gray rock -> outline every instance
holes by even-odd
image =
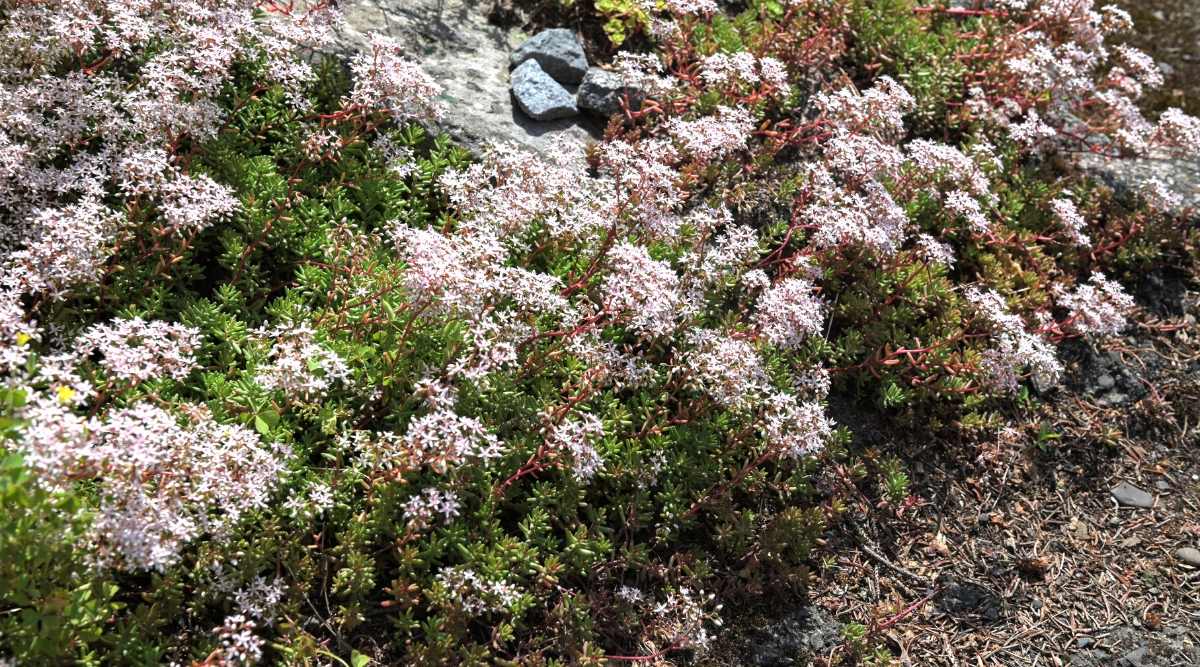
[[[1110,495],[1122,505],[1143,508],[1151,508],[1154,504],[1154,497],[1148,493],[1126,482],[1123,482],[1112,490]]]
[[[1148,656],[1151,651],[1145,647],[1140,647],[1123,656],[1123,659],[1130,665],[1141,665],[1144,658]]]
[[[1170,190],[1181,197],[1182,203],[1169,211],[1173,214],[1181,214],[1186,207],[1200,207],[1200,161],[1193,157],[1177,158],[1167,158],[1160,156],[1148,158],[1105,158],[1089,152],[1079,158],[1079,166],[1112,189],[1117,196],[1122,199],[1140,194],[1145,180],[1158,179]]]
[[[1200,567],[1200,550],[1185,547],[1178,549],[1175,553],[1175,558],[1179,561],[1194,567]]]
[[[630,107],[636,109],[640,104],[643,98],[639,88],[625,85],[621,77],[614,73],[601,70],[588,71],[580,86],[577,98],[580,107],[595,111],[604,116],[610,116],[621,113],[620,98],[622,94],[628,95]]]
[[[1162,480],[1155,481],[1155,487],[1161,491],[1169,491],[1171,487],[1167,482]]]
[[[513,71],[511,77],[513,93],[521,109],[533,119],[543,121],[559,119],[577,115],[579,112],[574,98],[565,88],[543,71],[537,60],[529,59]]]
[[[800,606],[789,605],[775,622],[765,623],[748,633],[739,664],[756,667],[780,667],[810,664],[810,659],[825,655],[844,641],[839,623],[821,610],[814,611]]]
[[[1077,649],[1085,649],[1089,648],[1095,644],[1095,639],[1088,637],[1077,637]]]
[[[532,59],[537,61],[544,72],[560,83],[579,84],[588,72],[588,64],[581,45],[573,31],[566,29],[552,29],[544,31],[525,41],[510,54],[510,61],[516,67]]]

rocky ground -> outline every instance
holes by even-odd
[[[905,460],[920,507],[902,521],[881,520],[870,507],[857,508],[859,519],[828,534],[815,585],[804,600],[759,599],[725,609],[728,624],[706,655],[677,655],[675,661],[748,666],[825,665],[847,645],[840,628],[853,621],[883,623],[878,635],[905,666],[1200,666],[1200,517],[1200,296],[1186,287],[1200,282],[1187,271],[1147,275],[1138,289],[1140,308],[1128,337],[1100,343],[1070,341],[1059,348],[1069,373],[1057,387],[1042,387],[1041,407],[1018,433],[998,442],[945,442],[894,429],[846,396],[832,401],[833,417],[853,429],[856,448],[883,445]],[[471,0],[349,0],[340,50],[363,48],[366,31],[378,30],[398,38],[445,89],[448,117],[434,128],[476,152],[486,139],[508,140],[543,153],[559,136],[578,141],[601,136],[603,120],[586,114],[542,123],[530,119],[514,102],[509,85],[509,55],[535,24],[510,10]],[[1180,106],[1200,114],[1200,2],[1176,0],[1122,0],[1143,30],[1131,39],[1164,64],[1168,84],[1151,107]],[[1200,163],[1189,161],[1104,160],[1088,155],[1080,163],[1121,194],[1150,176],[1160,178],[1185,197],[1184,207],[1200,207]],[[1033,443],[1030,433],[1060,435]]]
[[[595,116],[584,114],[552,121],[535,121],[517,107],[509,89],[510,52],[530,36],[516,27],[506,27],[504,16],[491,13],[492,5],[482,0],[348,0],[345,4],[347,29],[343,31],[336,45],[339,50],[347,53],[367,47],[366,32],[377,31],[401,40],[410,56],[417,60],[443,87],[442,101],[447,105],[447,114],[432,130],[450,135],[459,144],[477,153],[485,140],[511,141],[526,149],[544,153],[559,137],[578,142],[601,137],[605,122]],[[571,86],[567,89],[574,95],[576,88]]]

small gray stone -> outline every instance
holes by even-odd
[[[578,115],[578,109],[572,95],[556,81],[543,71],[537,60],[530,59],[525,62],[511,73],[511,78],[514,95],[521,109],[532,118],[539,121],[547,121]]]
[[[1122,657],[1128,664],[1138,666],[1142,664],[1142,660],[1151,652],[1147,647],[1140,647]]]
[[[1148,493],[1126,482],[1123,482],[1112,490],[1110,495],[1122,505],[1143,508],[1151,508],[1154,504],[1154,497]]]
[[[577,84],[581,82],[588,70],[586,57],[580,44],[573,31],[566,29],[551,29],[544,31],[525,41],[510,54],[510,61],[516,67],[532,59],[537,61],[545,73],[560,83]]]
[[[1088,637],[1077,637],[1077,649],[1086,649],[1091,647],[1095,643],[1095,639]]]
[[[1037,597],[1032,600],[1032,608],[1035,610],[1040,610],[1044,605],[1043,601]]]
[[[1162,480],[1155,481],[1155,487],[1161,491],[1169,491],[1171,487],[1167,482]]]
[[[643,99],[638,88],[625,85],[621,77],[614,73],[601,70],[588,72],[581,83],[577,98],[580,107],[593,110],[604,116],[611,116],[622,112],[620,98],[622,94],[628,95],[631,108],[636,109]]]
[[[1200,567],[1200,550],[1186,547],[1178,549],[1175,553],[1175,558],[1181,562],[1194,567]]]

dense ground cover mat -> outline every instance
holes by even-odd
[[[710,660],[730,605],[804,594],[837,562],[842,535],[871,542],[859,524],[907,526],[924,507],[896,450],[861,444],[830,409],[830,396],[876,412],[890,427],[958,443],[985,467],[1001,459],[970,448],[1022,440],[1043,395],[1064,376],[1064,351],[1123,333],[1135,301],[1122,284],[1194,254],[1196,235],[1166,183],[1144,182],[1120,196],[1070,168],[1071,155],[1183,156],[1200,150],[1200,121],[1172,108],[1146,119],[1135,102],[1163,80],[1152,60],[1111,40],[1130,25],[1125,12],[1071,0],[954,10],[897,0],[599,3],[584,9],[629,91],[600,141],[536,154],[498,142],[473,155],[423,128],[441,112],[440,88],[388,35],[371,35],[371,50],[338,59],[321,51],[338,25],[338,6],[233,0],[0,2],[0,455],[0,665],[585,664]],[[899,658],[882,637],[912,606],[885,619],[846,623],[827,660],[885,665]],[[1039,422],[1034,444],[1044,451],[1060,435]]]

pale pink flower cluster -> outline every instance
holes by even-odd
[[[111,377],[140,383],[160,376],[183,381],[197,366],[193,354],[200,344],[201,337],[198,329],[159,321],[144,321],[140,317],[129,320],[117,320],[110,324],[96,324],[76,338],[76,350],[81,358],[86,358],[94,352],[99,352],[103,357],[99,362],[108,372]]]
[[[761,432],[767,443],[785,456],[794,458],[819,452],[832,437],[834,423],[827,418],[821,405],[814,400],[800,402],[794,394],[775,393],[767,401]]]
[[[1159,132],[1168,143],[1181,149],[1192,155],[1200,154],[1200,119],[1185,114],[1177,108],[1171,108],[1161,113],[1159,121]]]
[[[982,234],[991,231],[991,226],[989,221],[983,213],[981,206],[977,199],[962,191],[956,190],[945,194],[944,201],[946,209],[955,215],[964,217],[973,231]]]
[[[769,389],[769,379],[761,364],[761,360],[757,352],[748,342],[708,329],[694,329],[687,332],[686,343],[690,348],[684,355],[680,371],[685,373],[690,384],[697,387],[719,404],[734,408],[743,408],[760,394]]]
[[[720,224],[724,227],[724,232],[718,235],[695,255],[691,265],[695,266],[696,273],[706,284],[715,284],[730,277],[734,277],[741,273],[746,265],[758,258],[760,251],[758,232],[749,226],[733,224],[730,220],[730,214],[722,207],[719,211],[720,223],[710,215],[711,209],[704,207],[700,216],[689,216],[690,223],[702,222],[695,227],[702,230],[715,228]]]
[[[800,348],[807,337],[819,335],[828,309],[826,305],[814,292],[812,281],[798,278],[787,278],[766,290],[758,299],[756,305],[758,310],[753,319],[764,338],[773,345],[784,349],[795,350]]]
[[[1164,82],[1163,74],[1153,59],[1143,52],[1135,48],[1124,45],[1118,45],[1114,47],[1124,67],[1116,67],[1110,70],[1109,76],[1111,80],[1118,81],[1126,93],[1135,98],[1140,97],[1145,89],[1156,89],[1162,86]]]
[[[107,244],[118,225],[119,217],[95,199],[85,199],[79,203],[57,208],[33,209],[22,248],[12,252],[5,259],[5,281],[18,287],[24,292],[45,292],[57,299],[74,284],[94,284],[100,279],[108,253]]]
[[[221,656],[223,665],[232,666],[257,664],[262,658],[262,648],[267,642],[253,632],[258,625],[253,621],[240,614],[226,617],[222,625],[213,630],[222,643]]]
[[[285,447],[263,448],[256,434],[242,427],[216,423],[205,408],[191,408],[184,427],[176,416],[146,401],[109,412],[105,419],[79,417],[59,393],[34,393],[22,416],[28,421],[17,447],[45,485],[68,485],[80,478],[95,478],[99,484],[100,504],[92,521],[91,538],[97,546],[92,558],[99,565],[121,564],[131,569],[161,569],[173,563],[183,545],[204,533],[219,541],[247,512],[264,507],[281,474],[290,452]]]
[[[371,54],[357,54],[351,62],[351,69],[355,75],[355,84],[350,96],[351,104],[371,109],[388,109],[400,119],[430,119],[439,117],[443,111],[443,104],[435,99],[443,90],[417,63],[402,58],[403,46],[394,39],[372,31],[368,36],[371,42]]]
[[[1063,292],[1057,293],[1057,305],[1070,311],[1067,319],[1064,324],[1064,328],[1075,333],[1085,334],[1094,333],[1106,335],[1118,335],[1126,328],[1125,312],[1133,308],[1134,299],[1124,291],[1120,284],[1110,280],[1102,273],[1094,272],[1091,277],[1090,284],[1078,285],[1074,293]]]
[[[412,531],[419,531],[427,529],[436,519],[436,515],[441,514],[446,523],[452,522],[453,518],[458,516],[461,506],[458,502],[456,494],[452,491],[441,491],[432,487],[424,489],[421,493],[415,495],[402,505],[404,516],[408,521],[408,528]]]
[[[614,201],[597,180],[589,177],[579,165],[578,154],[566,145],[557,146],[545,160],[534,153],[521,150],[511,143],[486,144],[479,161],[459,172],[451,171],[440,176],[440,184],[456,208],[464,217],[463,225],[472,233],[502,239],[521,235],[538,223],[544,225],[554,237],[574,237],[587,234],[611,224]]]
[[[212,99],[228,79],[233,61],[255,57],[266,34],[258,27],[253,14],[256,3],[244,0],[111,2],[51,1],[16,5],[7,13],[4,32],[0,36],[0,203],[8,212],[0,217],[1,235],[28,245],[23,256],[5,259],[24,267],[25,290],[59,293],[72,281],[93,282],[118,216],[100,206],[102,195],[128,176],[121,167],[139,154],[158,151],[187,134],[200,139],[212,137],[221,118]],[[204,178],[177,174],[168,180],[157,175],[169,168],[163,160],[146,163],[160,168],[145,177],[158,185],[161,211],[171,225],[199,225],[230,210],[229,191]],[[79,62],[82,54],[103,54],[133,61],[150,45],[155,51],[131,82],[110,69],[56,73],[59,62]],[[30,216],[40,222],[31,226],[23,223]]]
[[[908,215],[885,183],[889,184],[899,196],[910,197],[923,190],[936,199],[942,199],[951,215],[964,217],[971,229],[982,234],[991,229],[979,200],[992,201],[988,178],[980,164],[996,161],[994,153],[986,142],[975,145],[972,158],[956,148],[924,139],[912,140],[903,151],[880,138],[903,131],[903,115],[915,103],[905,88],[888,77],[881,77],[873,88],[861,94],[851,87],[820,95],[817,100],[833,133],[822,145],[826,162],[812,166],[806,188],[811,197],[804,216],[815,229],[812,239],[817,248],[835,247],[844,243],[861,244],[886,255],[896,252],[905,241],[909,225]]]
[[[693,593],[689,588],[682,588],[677,592],[669,592],[663,600],[654,604],[650,611],[658,618],[656,622],[658,631],[669,645],[696,650],[704,650],[709,644],[711,638],[704,624],[705,620],[711,620],[719,627],[721,623],[716,613],[723,605],[717,605],[714,611],[707,611],[705,607],[717,597],[712,593],[706,595],[701,591]]]
[[[7,289],[0,285],[0,372],[13,372],[24,367],[29,355],[29,343],[41,340],[41,332],[35,321],[27,321],[24,309],[19,300],[20,295],[15,290]]]
[[[1141,185],[1141,191],[1153,208],[1160,210],[1169,210],[1182,205],[1182,198],[1160,180],[1155,178],[1145,180]]]
[[[926,261],[936,264],[941,264],[952,267],[956,260],[956,256],[952,247],[939,241],[927,234],[919,234],[915,241],[915,248],[919,256]]]
[[[295,323],[283,322],[269,328],[265,326],[253,334],[252,339],[261,345],[271,344],[266,362],[259,366],[255,375],[255,382],[271,391],[282,391],[288,398],[309,400],[326,395],[335,382],[349,383],[351,371],[339,355],[318,343],[315,336],[316,332],[309,324],[301,322]]]
[[[645,599],[645,595],[640,589],[626,585],[622,585],[617,589],[615,593],[617,597],[631,604],[639,604]]]
[[[989,179],[977,163],[957,148],[925,139],[916,139],[905,145],[905,151],[908,153],[910,164],[934,181],[946,180],[960,184],[973,196],[983,196],[988,194],[990,186]],[[981,144],[974,148],[985,159],[994,157],[988,147]]]
[[[1056,223],[1060,226],[1075,245],[1085,248],[1090,247],[1091,241],[1084,232],[1087,228],[1087,222],[1078,211],[1074,203],[1070,199],[1060,198],[1051,202],[1051,208],[1054,214]]]
[[[307,11],[289,4],[251,0],[49,0],[19,3],[7,8],[0,38],[0,249],[3,282],[17,290],[60,298],[70,291],[96,284],[129,219],[129,211],[140,209],[165,233],[193,234],[235,213],[240,205],[232,190],[203,174],[185,172],[172,153],[181,145],[213,138],[227,115],[217,103],[239,62],[265,63],[269,83],[278,84],[297,108],[306,108],[305,88],[316,79],[312,65],[297,52],[327,43],[340,18],[329,2],[307,3]],[[437,87],[417,66],[400,58],[395,43],[380,37],[372,53],[351,63],[359,78],[352,96],[361,113],[389,112],[400,118],[427,117],[435,112]]]
[[[694,120],[682,120],[677,117],[670,119],[666,124],[666,129],[683,147],[685,152],[698,161],[705,162],[721,158],[743,149],[753,127],[752,119],[748,111],[740,107],[734,108],[719,106],[714,115],[701,117]]]
[[[1057,136],[1057,130],[1042,120],[1036,109],[1031,108],[1026,113],[1026,120],[1021,123],[1009,126],[1010,136],[1015,140],[1027,146],[1036,146],[1045,140]]]
[[[621,52],[614,57],[614,65],[616,70],[627,85],[644,91],[648,94],[655,94],[672,89],[676,83],[673,77],[663,75],[664,66],[659,58],[652,54],[638,54],[627,52]]]
[[[603,425],[600,419],[591,414],[579,413],[576,419],[563,419],[544,428],[543,433],[547,444],[556,450],[568,453],[573,462],[572,471],[576,479],[583,482],[590,481],[596,474],[604,469],[604,460],[594,446],[595,441],[603,436]]]
[[[315,516],[323,515],[327,510],[334,508],[335,500],[332,489],[327,485],[316,481],[308,483],[307,493],[298,495],[295,489],[289,489],[289,499],[283,503],[283,508],[294,518],[307,521]]]
[[[1129,27],[1129,14],[1108,6],[1103,12],[1094,12],[1092,0],[1041,0],[1026,25],[1008,38],[1009,52],[1015,54],[1006,61],[1007,70],[1018,78],[1026,103],[1002,100],[1006,105],[1015,104],[1016,108],[1004,110],[1009,118],[1024,112],[1027,120],[1009,128],[1014,139],[1040,149],[1047,139],[1106,154],[1134,153],[1145,154],[1164,150],[1193,155],[1200,149],[1200,122],[1175,109],[1165,112],[1157,127],[1147,121],[1134,102],[1145,90],[1161,87],[1164,76],[1149,55],[1127,46],[1108,47],[1104,38]],[[983,100],[975,100],[975,106],[990,106]]]
[[[785,95],[791,90],[787,80],[786,66],[780,61],[768,56],[757,58],[749,52],[737,52],[731,55],[718,53],[700,58],[702,80],[711,85],[735,86],[760,84],[770,87],[775,95]]]
[[[719,8],[714,0],[665,0],[666,9],[670,12],[679,15],[710,15],[718,12]],[[653,0],[645,0],[643,4],[649,11],[653,11],[657,9]]]
[[[280,577],[276,577],[272,583],[268,584],[265,577],[257,576],[245,587],[240,588],[232,592],[232,597],[235,604],[241,612],[260,620],[269,622],[273,617],[273,613],[279,606],[283,599],[288,587]]]
[[[1049,344],[1040,336],[1028,332],[1024,320],[1009,311],[1003,298],[995,291],[969,287],[964,294],[978,314],[992,326],[995,347],[985,351],[982,366],[997,387],[1016,394],[1018,387],[1018,373],[1026,367],[1043,379],[1052,380],[1061,373],[1062,368]]]
[[[517,588],[501,580],[489,581],[479,576],[472,568],[461,567],[442,569],[436,576],[445,594],[464,613],[475,615],[491,612],[501,613],[506,611],[521,598],[521,593]]]
[[[843,243],[858,243],[885,254],[893,253],[903,240],[908,220],[907,214],[896,202],[883,184],[873,179],[866,180],[857,188],[851,188],[837,182],[827,168],[820,164],[812,166],[809,187],[814,196],[814,203],[805,212],[805,217],[817,228],[812,240],[817,247],[835,247]]]
[[[674,330],[676,317],[683,302],[678,292],[679,277],[668,263],[653,259],[646,248],[625,242],[613,248],[609,254],[613,270],[604,281],[605,306],[610,310],[623,316],[630,328],[644,338],[656,338],[670,335]]]
[[[439,410],[414,420],[409,426],[403,438],[407,445],[418,454],[421,460],[440,472],[450,465],[455,465],[478,459],[486,466],[491,459],[500,457],[504,450],[495,435],[488,433],[478,419],[459,416],[448,410]]]
[[[853,131],[871,128],[903,132],[903,115],[914,108],[915,101],[905,88],[889,77],[883,76],[878,78],[872,88],[861,94],[852,87],[843,88],[831,93],[818,93],[816,103],[824,110],[826,117],[838,127]]]

